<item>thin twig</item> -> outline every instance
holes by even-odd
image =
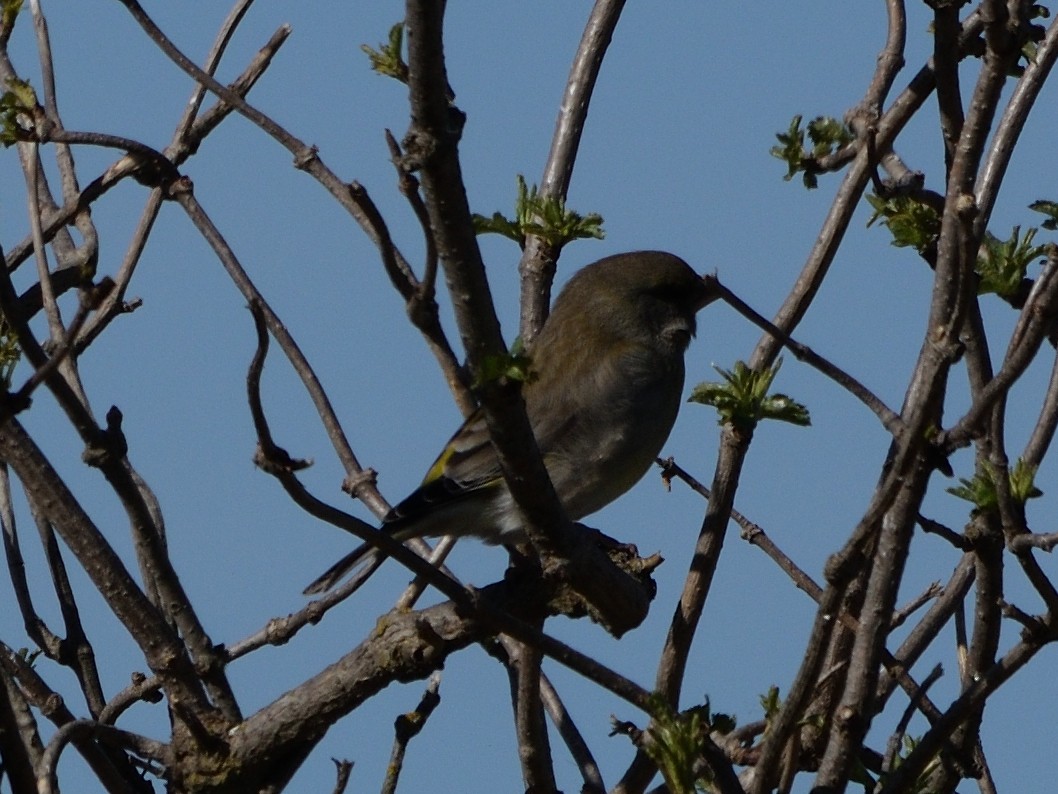
[[[921,687],[918,693],[910,699],[894,731],[888,740],[886,752],[882,766],[882,771],[887,773],[892,769],[900,751],[907,728],[919,705],[917,701],[926,694],[928,690],[943,674],[943,669],[940,665],[936,665],[921,683]]]
[[[797,587],[819,604],[827,592],[774,543],[761,526],[732,508],[731,516],[741,527],[740,535],[742,539],[760,548],[787,574]],[[916,698],[924,715],[931,720],[936,719],[940,712],[927,698],[918,695],[920,687],[906,672],[912,664],[908,659],[909,652],[906,643],[895,656],[884,651],[882,661],[893,682],[898,682],[911,698]],[[709,499],[710,491],[671,459],[663,460],[659,459],[656,463],[663,468],[663,477],[680,479],[705,498]],[[860,622],[846,611],[841,609],[836,617],[837,621],[854,633],[860,630]],[[948,593],[955,587],[955,592],[965,596],[965,590],[961,590],[958,567],[949,585],[939,592]],[[922,597],[936,598],[937,588],[931,586]],[[927,635],[931,640],[936,634],[937,628],[928,628]],[[892,630],[900,619],[900,614],[894,614]],[[966,576],[966,589],[972,580],[972,576]],[[921,625],[913,634],[921,634]],[[939,610],[938,614],[950,614]],[[931,620],[930,627],[935,625]]]
[[[440,676],[436,673],[431,676],[419,703],[413,711],[399,715],[394,722],[394,742],[382,789],[382,794],[395,794],[408,745],[411,740],[421,732],[430,716],[440,703],[441,699],[439,694]]]
[[[607,50],[625,4],[625,0],[596,0],[585,26],[568,77],[539,191],[541,198],[564,200],[567,194],[593,91]],[[539,331],[548,315],[550,293],[559,251],[540,237],[528,236],[518,267],[521,279],[520,318],[520,335],[527,347]]]
[[[803,361],[833,380],[868,407],[878,418],[887,431],[896,439],[903,431],[903,423],[899,415],[891,409],[877,396],[851,375],[816,353],[809,347],[795,340],[780,328],[758,313],[720,282],[717,276],[714,274],[704,277],[707,282],[719,295],[721,299],[792,352],[798,360]]]
[[[343,794],[347,787],[354,763],[347,760],[332,759],[336,767],[336,782],[331,794]]]
[[[266,324],[306,389],[320,417],[331,443],[349,478],[357,482],[352,495],[360,498],[379,518],[386,513],[388,506],[371,479],[363,476],[365,471],[355,455],[334,409],[313,368],[288,329],[282,322],[253,282],[220,232],[188,188],[176,192],[174,199],[184,210],[209,245],[236,286],[250,305],[257,308]]]
[[[63,725],[54,735],[46,748],[38,772],[38,791],[42,794],[58,794],[58,784],[56,770],[60,755],[65,747],[77,737],[87,738],[91,737],[112,746],[133,751],[139,756],[154,761],[157,765],[152,768],[153,773],[160,777],[165,769],[173,763],[173,757],[169,745],[126,731],[90,720],[74,720]]]
[[[1031,548],[1037,548],[1048,553],[1052,552],[1055,546],[1058,546],[1058,533],[1049,533],[1045,534],[1031,533],[1011,537],[1007,543],[1009,549],[1017,555]]]

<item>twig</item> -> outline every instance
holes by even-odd
[[[896,612],[894,614],[891,620],[890,627],[891,631],[897,628],[905,622],[911,615],[925,604],[934,599],[943,591],[939,582],[935,581],[928,586],[922,593]]]
[[[18,475],[28,499],[37,504],[76,556],[112,610],[140,646],[155,670],[166,670],[166,684],[177,690],[182,709],[200,708],[200,713],[211,711],[184,646],[130,577],[122,562],[18,421],[12,417],[0,429],[0,455]],[[165,605],[172,610],[186,640],[200,652],[204,669],[209,671],[217,701],[230,708],[233,702],[224,693],[223,675],[217,666],[206,661],[213,657],[213,647],[200,626],[166,554],[124,451],[124,440],[120,430],[120,413],[115,407],[108,414],[108,429],[101,429],[66,380],[53,374],[45,380],[73,425],[88,446],[85,456],[103,471],[128,512],[140,559],[149,557],[152,574],[164,588]],[[22,314],[8,271],[0,267],[0,308],[14,331],[24,355],[35,368],[43,367],[48,360]]]
[[[381,790],[382,794],[395,794],[408,744],[416,736],[420,733],[432,713],[439,704],[441,699],[439,694],[440,676],[436,673],[431,676],[419,703],[413,711],[398,716],[394,722],[395,738],[385,778]]]
[[[12,506],[9,470],[7,464],[0,464],[0,526],[3,532],[5,553],[10,580],[26,632],[30,640],[53,659],[58,657],[61,638],[50,630],[33,605],[32,595],[28,585],[23,557],[21,552],[14,510]]]
[[[1007,542],[1007,547],[1017,555],[1031,548],[1037,548],[1043,551],[1050,553],[1058,543],[1058,533],[1049,533],[1045,534],[1031,533],[1012,536]]]
[[[65,625],[66,635],[63,640],[52,646],[40,646],[51,658],[72,669],[82,690],[90,713],[96,718],[104,706],[104,696],[95,661],[95,654],[84,630],[74,594],[58,545],[52,525],[32,503],[30,509],[37,524],[55,593]]]
[[[1021,456],[1026,465],[1038,467],[1046,455],[1058,427],[1058,356],[1055,356],[1039,416],[1029,440],[1026,444]]]
[[[146,737],[89,720],[75,720],[65,724],[57,730],[46,748],[38,772],[38,791],[42,794],[58,794],[58,781],[56,775],[56,768],[63,749],[76,738],[95,738],[102,742],[118,748],[130,750],[140,756],[155,761],[159,765],[152,769],[153,773],[160,776],[163,770],[171,764],[173,759],[169,745],[149,739]]]
[[[835,382],[859,400],[876,415],[884,427],[894,438],[898,438],[905,428],[899,415],[886,406],[883,401],[851,375],[816,353],[810,348],[795,340],[776,325],[758,313],[720,282],[717,276],[713,274],[705,277],[706,282],[718,293],[720,297],[740,314],[755,324],[792,352],[798,360],[805,362]]]
[[[1037,44],[1033,57],[1028,59],[1023,73],[1014,84],[1009,101],[998,124],[978,176],[976,194],[979,213],[975,223],[975,231],[983,232],[987,225],[1015,146],[1027,119],[1058,57],[1058,18],[1050,23],[1043,41]]]
[[[545,720],[540,688],[542,654],[531,646],[511,639],[504,644],[510,662],[506,667],[509,676],[517,742],[524,784],[527,791],[557,791],[554,770],[554,763]],[[543,618],[535,626],[539,629],[543,629]]]
[[[166,687],[174,690],[175,700],[182,704],[182,709],[198,709],[200,713],[210,713],[214,708],[206,699],[187,651],[173,630],[141,592],[113,550],[16,419],[9,418],[0,432],[0,458],[4,459],[19,478],[28,499],[36,503],[81,563],[84,569],[113,612],[143,651],[152,667],[164,676]]]
[[[710,497],[680,598],[673,615],[659,660],[656,676],[655,688],[673,710],[677,708],[690,648],[709,593],[713,577],[722,549],[743,459],[740,450],[744,449],[740,432],[730,425],[726,425],[722,432],[719,452]]]
[[[943,669],[940,665],[936,665],[921,683],[919,692],[910,699],[894,731],[888,740],[886,752],[882,766],[882,771],[888,773],[893,767],[898,757],[906,730],[919,705],[918,701],[924,696],[928,690],[943,674]]]
[[[174,197],[215,253],[224,268],[249,304],[257,307],[269,330],[305,387],[320,417],[331,443],[349,478],[354,478],[357,484],[354,495],[359,498],[378,516],[383,516],[389,507],[370,479],[363,477],[364,470],[354,453],[330,401],[311,365],[287,328],[279,318],[253,282],[220,232],[189,189],[177,191]]]
[[[5,644],[0,641],[0,665],[7,680],[17,682],[19,695],[58,728],[75,721],[75,717],[66,705],[61,696],[49,687],[30,663]],[[74,735],[71,739],[80,754],[107,791],[116,792],[122,791],[143,792],[142,779],[131,771],[119,753],[103,746],[83,735]],[[25,730],[31,730],[33,735],[26,737],[38,760],[38,770],[44,750],[35,727],[27,725]]]
[[[541,700],[552,723],[558,730],[580,771],[584,782],[583,790],[584,794],[603,794],[605,787],[598,766],[588,746],[553,685],[546,675],[541,672],[539,679]],[[513,661],[523,646],[510,637],[500,635],[495,642],[483,644],[485,651],[498,660],[503,666],[508,675],[513,697],[515,696],[517,675],[513,669]]]
[[[203,73],[214,76],[223,56],[239,25],[244,18],[254,0],[238,0],[229,12],[219,29],[210,50],[203,64]],[[205,86],[197,84],[173,135],[173,145],[184,140],[195,120],[207,92]],[[284,40],[289,33],[289,26],[284,26],[280,30]]]
[[[425,295],[432,297],[435,293],[436,278],[439,264],[437,248],[430,226],[429,212],[420,192],[420,182],[406,162],[400,145],[390,130],[386,128],[384,135],[391,161],[398,174],[398,188],[408,202],[419,224],[425,249],[423,276],[421,284],[409,264],[396,250],[391,247],[389,253],[383,253],[383,262],[394,285],[406,300],[410,299],[414,290],[421,287]]]
[[[1009,602],[1004,599],[1000,603],[1000,607],[1004,616],[1013,620],[1020,624],[1024,629],[1032,633],[1037,633],[1045,629],[1044,623],[1037,617],[1029,614],[1014,604]]]
[[[155,189],[150,194],[117,273],[114,277],[116,288],[78,339],[78,352],[86,348],[116,316],[135,309],[137,302],[125,303],[124,298],[129,284],[138,264],[163,198],[160,190]],[[195,116],[201,104],[205,89],[198,84],[177,126],[170,144],[162,153],[177,167],[197,151],[201,143],[234,109],[220,101],[196,120]],[[227,87],[240,96],[245,96],[268,67],[290,32],[289,26],[281,26],[236,79]],[[236,26],[253,0],[242,0],[232,10],[220,31],[204,66],[207,73],[213,74]]]
[[[28,152],[27,163],[24,169],[27,187],[28,212],[39,283],[42,291],[42,301],[52,340],[57,343],[64,333],[64,327],[51,283],[39,208],[38,194],[39,190],[38,146],[34,143],[25,148]]]
[[[945,178],[950,173],[955,156],[955,152],[964,123],[964,116],[958,68],[961,58],[959,8],[951,5],[939,4],[934,7],[934,18],[933,22],[935,33],[932,61],[940,120],[940,129],[944,144],[945,162]]]
[[[561,699],[550,679],[542,673],[540,679],[540,693],[543,704],[552,722],[558,731],[577,766],[583,781],[582,794],[602,794],[606,791],[600,769],[587,744]]]
[[[437,245],[471,373],[485,372],[488,362],[507,354],[491,295],[469,209],[458,157],[459,111],[450,105],[441,34],[443,7],[427,0],[408,0],[405,22],[408,35],[409,91],[413,120],[404,144],[410,162],[418,163]],[[612,632],[619,633],[641,622],[648,607],[638,586],[624,587],[629,581],[591,544],[576,549],[577,537],[546,471],[527,417],[519,383],[503,379],[486,379],[478,394],[489,434],[508,488],[523,518],[526,534],[541,559],[546,577],[563,579],[582,595]]]
[[[61,336],[53,345],[48,358],[41,366],[37,367],[23,385],[11,396],[15,405],[28,404],[33,393],[42,383],[46,382],[50,374],[62,367],[75,352],[77,339],[93,309],[113,291],[114,283],[108,278],[104,278],[97,286],[82,291],[78,308],[72,320],[61,332]],[[74,382],[79,384],[79,379]]]
[[[0,727],[0,755],[3,759],[3,770],[12,791],[23,792],[32,792],[36,790],[36,777],[35,770],[39,765],[43,747],[30,706],[16,683],[4,667],[0,664]]]
[[[937,635],[936,616],[951,615],[943,604],[939,609],[931,611],[896,655],[883,651],[882,662],[891,682],[899,684],[916,704],[918,709],[932,722],[940,718],[940,712],[906,671],[914,664],[912,656],[918,654],[912,638],[925,636],[930,640]],[[795,583],[797,587],[806,593],[819,604],[828,593],[822,588],[774,544],[761,527],[732,508],[731,516],[742,528],[741,537],[766,552]],[[945,604],[953,602],[952,596],[961,600],[972,582],[972,558],[968,554],[944,590]],[[663,468],[663,477],[681,479],[705,498],[709,499],[709,490],[671,460],[659,460],[658,464]],[[830,622],[837,622],[854,633],[861,631],[860,622],[846,611],[840,610]],[[887,689],[884,695],[879,694],[878,701],[883,702],[892,689]],[[931,598],[935,595],[932,587],[926,592]],[[960,571],[966,574],[964,579],[960,577]],[[813,683],[813,687],[820,685],[818,681]]]
[[[969,443],[978,425],[996,402],[1004,396],[1033,360],[1058,311],[1058,248],[1053,247],[1042,270],[1021,312],[1001,368],[975,398],[972,406],[950,429],[940,434],[936,440],[937,446],[948,453]]]
[[[972,545],[968,539],[963,535],[958,533],[939,522],[919,514],[917,518],[918,525],[926,532],[937,535],[947,541],[955,548],[964,551],[968,551]]]
[[[345,792],[354,764],[353,762],[346,760],[332,759],[336,767],[336,780],[333,794],[342,794]]]
[[[357,181],[349,184],[349,192],[372,231],[387,275],[404,300],[409,319],[420,332],[437,361],[461,412],[466,416],[474,410],[476,403],[465,379],[465,374],[442,328],[433,289],[433,281],[436,276],[436,253],[428,248],[426,273],[422,282],[415,277],[408,264],[393,242],[384,219],[365,189]]]
[[[144,31],[174,63],[197,82],[214,94],[226,105],[242,115],[287,149],[294,157],[294,166],[312,175],[354,219],[376,245],[381,245],[372,225],[352,196],[347,183],[341,179],[322,162],[316,149],[295,136],[268,116],[252,106],[236,92],[221,84],[184,55],[166,35],[157,26],[136,0],[119,0],[128,10]]]
[[[568,77],[539,191],[541,198],[565,199],[569,186],[593,91],[607,50],[626,0],[596,0],[585,26]],[[529,236],[518,265],[521,278],[520,335],[527,347],[539,331],[549,312],[549,299],[559,251],[540,237]]]
[[[71,268],[95,270],[98,254],[98,236],[89,212],[83,210],[76,215],[74,222],[82,237],[81,246],[75,244],[68,229],[59,230],[53,241],[55,253],[62,269]],[[58,109],[52,53],[46,21],[38,1],[34,0],[31,5],[45,99],[45,112],[50,124],[61,129],[62,123]],[[61,179],[63,200],[67,201],[79,192],[77,176],[69,146],[59,142],[55,148],[55,156]],[[49,191],[45,190],[38,197],[42,206],[46,196],[49,211],[54,207]]]
[[[282,645],[289,641],[304,627],[317,624],[330,609],[342,602],[358,590],[384,561],[385,557],[377,554],[347,580],[309,603],[301,609],[285,617],[270,619],[264,627],[240,641],[225,645],[228,661],[240,658],[265,645]],[[396,609],[410,610],[428,583],[428,578],[417,575],[412,584],[395,605]],[[421,556],[426,557],[432,568],[440,568],[444,574],[457,581],[450,571],[439,564],[437,552],[444,545],[442,541],[433,555],[421,552]]]
[[[956,728],[968,715],[982,706],[989,696],[1026,664],[1048,642],[1054,642],[1054,629],[1050,626],[1046,634],[1036,634],[1019,642],[989,669],[970,683],[936,723],[920,739],[915,748],[887,778],[878,794],[895,794],[908,791]]]

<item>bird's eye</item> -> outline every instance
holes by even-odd
[[[687,347],[689,344],[691,339],[691,335],[688,329],[684,328],[677,329],[671,329],[668,333],[668,335],[674,344],[680,347]]]
[[[688,325],[686,321],[682,319],[678,319],[666,324],[661,331],[661,337],[667,344],[681,351],[686,349],[689,345],[695,331],[693,325]]]

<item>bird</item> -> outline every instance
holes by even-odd
[[[681,401],[685,375],[684,355],[696,331],[696,313],[717,296],[685,260],[664,251],[637,251],[609,256],[579,270],[562,289],[535,340],[528,347],[530,377],[522,384],[526,413],[548,473],[567,516],[574,522],[604,507],[630,489],[648,471],[671,432]],[[505,483],[481,408],[471,412],[429,469],[420,486],[384,516],[380,529],[399,541],[428,536],[473,535],[493,544],[524,538],[521,515]],[[305,589],[306,596],[326,592],[379,552],[366,542],[342,558]]]

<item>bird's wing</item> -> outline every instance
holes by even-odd
[[[489,436],[487,425],[482,410],[477,408],[468,418],[446,445],[441,454],[429,469],[420,486],[391,510],[383,521],[387,524],[412,520],[426,513],[502,482],[502,472]]]

